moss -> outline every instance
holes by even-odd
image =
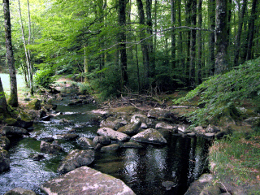
[[[31,109],[36,110],[40,110],[41,108],[41,101],[37,99],[33,99],[35,100],[31,100],[27,105],[28,108]]]
[[[19,118],[23,121],[28,122],[32,121],[32,119],[29,114],[23,111],[22,110],[19,114]]]
[[[15,124],[17,121],[16,119],[12,118],[6,118],[4,121],[6,124],[11,126]]]

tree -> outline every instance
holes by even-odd
[[[6,113],[7,111],[7,105],[5,96],[2,85],[1,76],[0,78],[0,113]]]
[[[3,5],[5,24],[5,31],[6,49],[6,56],[9,69],[10,81],[11,90],[10,91],[10,97],[8,101],[9,105],[16,107],[18,106],[18,100],[17,87],[16,76],[16,72],[14,64],[14,58],[12,45],[11,30],[11,20],[10,15],[9,0],[3,0]]]
[[[215,74],[219,74],[222,73],[227,70],[227,61],[228,33],[228,27],[227,23],[228,19],[227,8],[227,1],[225,0],[216,0],[216,49],[215,66]]]

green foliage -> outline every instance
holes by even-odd
[[[196,124],[200,123],[205,124],[203,123],[213,122],[219,119],[223,116],[227,117],[231,117],[233,119],[237,119],[241,116],[236,107],[241,101],[245,100],[249,101],[253,104],[257,105],[260,101],[260,62],[260,58],[255,60],[249,61],[242,65],[225,74],[215,76],[204,82],[196,88],[190,92],[184,97],[173,101],[176,104],[190,101],[197,96],[200,96],[199,105],[206,105],[202,108],[198,109],[194,112],[189,114],[190,119]]]
[[[47,88],[52,84],[53,84],[55,80],[55,76],[54,75],[55,73],[53,69],[51,68],[45,68],[47,69],[39,70],[37,71],[34,77],[34,80],[36,84],[45,88]]]

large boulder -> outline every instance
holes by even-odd
[[[94,147],[95,146],[98,144],[100,144],[104,146],[107,145],[111,144],[111,139],[109,137],[103,136],[95,136],[93,140]]]
[[[10,158],[9,153],[5,150],[1,149],[3,150],[0,150],[0,173],[9,169],[10,167]]]
[[[140,120],[138,121],[134,122],[136,123],[131,123],[122,127],[121,126],[118,130],[118,132],[126,133],[124,134],[130,135],[134,135],[138,133],[139,131],[139,129],[141,125],[141,121]]]
[[[40,148],[41,152],[51,154],[60,154],[62,151],[63,153],[63,151],[62,147],[56,144],[52,144],[44,141],[41,141]]]
[[[33,99],[35,100],[31,100],[28,104],[27,106],[29,109],[36,110],[40,110],[41,108],[41,101],[38,99]]]
[[[58,168],[58,172],[63,174],[73,170],[77,168],[82,166],[86,166],[90,164],[94,161],[94,157],[95,155],[94,151],[90,149],[88,150],[80,150],[77,149],[73,150],[67,155]]]
[[[49,195],[59,194],[66,195],[98,195],[96,194],[103,195],[133,195],[135,194],[125,183],[120,180],[106,174],[104,174],[89,167],[83,166],[72,171],[64,175],[47,182],[41,186],[41,189],[45,191]]]
[[[110,152],[115,152],[120,148],[119,144],[113,144],[106,146],[102,147],[100,151],[103,152],[105,152],[110,153],[108,152],[112,153]]]
[[[150,128],[148,129],[143,131],[137,134],[131,138],[131,141],[134,141],[144,143],[156,144],[160,145],[168,143],[167,142],[167,141],[163,136],[161,133],[154,129]]]
[[[3,126],[2,134],[7,136],[8,137],[17,137],[17,136],[19,137],[25,135],[29,135],[28,131],[25,129],[20,127],[10,126],[5,126],[4,128]]]
[[[15,188],[5,193],[5,195],[36,195],[36,193],[30,190],[28,190],[18,187],[19,188]]]
[[[101,135],[108,137],[113,140],[122,141],[127,141],[131,138],[128,135],[121,132],[118,132],[112,129],[107,127],[102,127],[104,128],[99,128],[97,132],[100,136]]]

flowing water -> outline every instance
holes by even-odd
[[[161,195],[172,194],[181,195],[185,193],[190,183],[199,177],[207,169],[207,158],[210,141],[201,137],[197,137],[191,138],[178,135],[172,135],[167,138],[168,144],[165,146],[146,145],[143,149],[132,149],[134,148],[121,149],[115,153],[102,153],[96,152],[95,161],[89,166],[102,172],[113,176],[122,180],[138,195],[152,194]],[[77,106],[67,106],[67,101],[60,101],[57,110],[64,114],[51,119],[51,121],[34,124],[34,130],[28,138],[12,141],[12,148],[9,150],[11,162],[11,166],[10,170],[0,174],[0,193],[1,195],[13,188],[20,187],[32,190],[39,194],[43,194],[39,187],[46,181],[58,176],[56,171],[60,161],[66,154],[61,154],[55,156],[44,154],[45,158],[40,161],[34,161],[29,157],[33,154],[40,153],[40,138],[53,136],[55,138],[57,134],[63,134],[73,129],[80,136],[94,138],[98,127],[91,124],[90,120],[92,116],[91,112],[95,107],[91,105]],[[72,142],[60,141],[61,145],[67,153],[73,149],[78,148],[76,141]],[[168,190],[163,186],[167,180],[172,182]]]

